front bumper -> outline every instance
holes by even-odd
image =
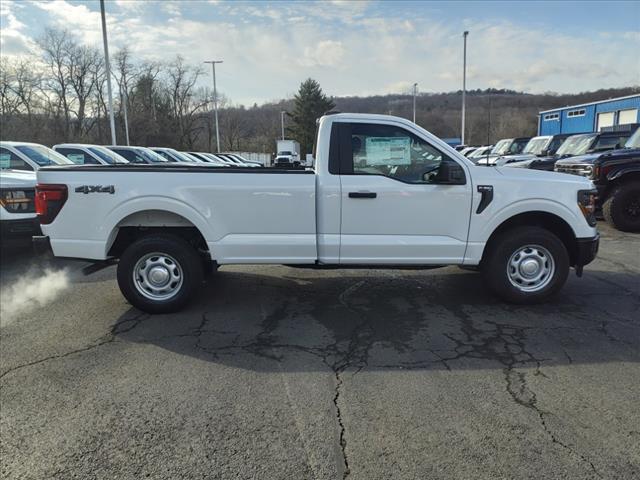
[[[594,237],[586,238],[577,238],[577,252],[575,262],[576,269],[581,268],[594,260],[599,250],[599,245],[600,235],[596,234]]]

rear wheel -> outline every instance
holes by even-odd
[[[150,313],[164,313],[178,311],[188,302],[202,282],[203,272],[201,259],[196,249],[180,237],[166,234],[158,234],[144,237],[131,244],[123,253],[118,264],[117,276],[118,284],[123,294],[132,305],[141,310]]]
[[[619,230],[629,232],[640,232],[640,181],[632,181],[620,185],[614,188],[603,204],[602,211],[605,220]]]
[[[502,233],[487,246],[488,252],[482,263],[482,272],[490,288],[498,295],[507,301],[515,303],[535,303],[543,300],[559,291],[566,281],[569,270],[569,256],[566,248],[560,239],[551,232],[539,227],[518,227]]]

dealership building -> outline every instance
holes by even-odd
[[[540,112],[538,116],[538,135],[571,134],[594,132],[599,131],[604,128],[609,129],[618,127],[623,130],[625,125],[640,124],[640,94],[629,96],[548,110]]]

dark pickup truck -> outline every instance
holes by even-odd
[[[556,162],[564,158],[590,154],[597,156],[603,152],[619,148],[624,145],[631,133],[627,131],[614,131],[610,132],[600,132],[574,135],[567,138],[554,154],[555,155],[535,159],[526,165],[525,168],[549,171],[554,171]],[[516,164],[511,166],[521,166]]]
[[[617,229],[630,232],[640,232],[640,128],[627,140],[624,148],[604,152],[573,157],[557,161],[555,165],[555,172],[567,173],[584,176],[592,180],[598,191],[597,205],[601,210],[603,217]]]

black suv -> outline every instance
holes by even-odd
[[[598,192],[597,206],[601,208],[604,218],[617,229],[630,232],[640,232],[640,127],[628,140],[623,148],[600,153],[579,156],[558,161],[555,166],[555,172],[574,174],[585,176],[591,179],[596,187]]]

